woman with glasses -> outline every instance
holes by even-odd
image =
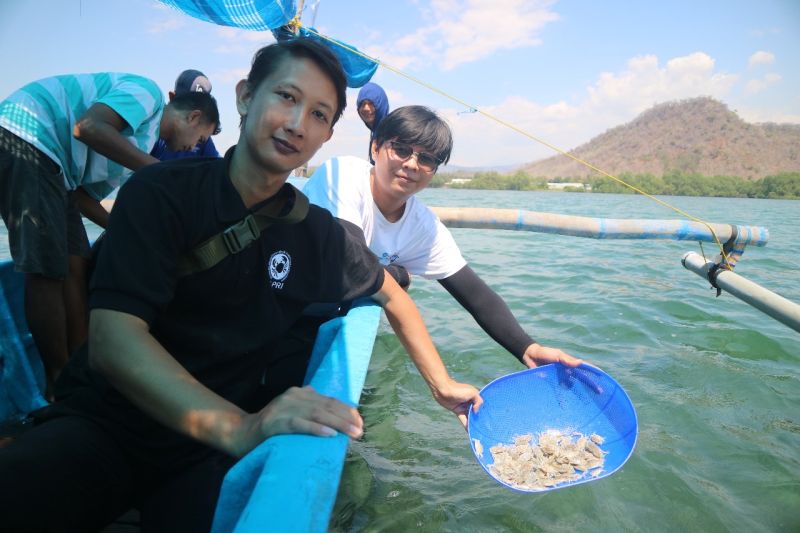
[[[557,361],[574,367],[582,361],[558,349],[542,346],[532,339],[522,328],[504,301],[467,264],[452,236],[432,211],[413,195],[428,186],[439,166],[448,162],[452,148],[452,136],[449,126],[431,110],[422,106],[405,106],[392,111],[380,124],[375,132],[371,150],[374,166],[361,159],[350,156],[333,158],[319,167],[302,189],[311,202],[327,209],[335,216],[353,223],[362,229],[367,243],[389,272],[406,288],[410,282],[410,274],[436,280],[471,314],[486,333],[529,368]]]

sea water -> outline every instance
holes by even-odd
[[[708,282],[680,265],[686,251],[702,252],[697,242],[601,240],[512,231],[456,229],[452,232],[470,266],[505,300],[526,331],[543,345],[555,346],[601,367],[624,387],[636,408],[639,424],[638,444],[631,458],[617,474],[594,482],[542,494],[521,494],[501,487],[480,468],[470,449],[467,436],[455,416],[440,408],[385,322],[378,336],[360,408],[366,424],[365,436],[350,447],[331,526],[336,531],[611,531],[748,531],[800,531],[800,334],[725,293],[717,299]],[[735,271],[799,304],[800,201],[660,197],[690,214],[711,222],[766,226],[771,233],[767,247],[748,247]],[[498,377],[524,367],[491,339],[439,284],[414,277],[410,291],[453,378],[480,387]],[[514,208],[592,217],[674,219],[683,217],[641,196],[564,193],[428,190],[419,195],[428,205]],[[714,256],[714,245],[703,243],[705,255]]]
[[[505,300],[526,331],[543,345],[555,346],[601,367],[624,387],[636,408],[639,424],[638,446],[621,471],[595,482],[541,494],[520,494],[504,488],[485,474],[471,452],[466,434],[455,417],[438,405],[384,319],[377,339],[360,407],[366,425],[364,437],[350,446],[331,524],[333,531],[608,531],[703,532],[726,531],[800,531],[800,334],[725,293],[717,299],[708,282],[682,267],[680,260],[686,251],[702,252],[696,242],[599,240],[515,231],[456,229],[452,232],[470,266]],[[771,235],[767,247],[748,247],[735,271],[795,302],[800,302],[800,270],[796,253],[800,250],[800,201],[710,198],[660,197],[692,215],[711,222],[765,226]],[[489,337],[438,283],[414,277],[410,291],[453,378],[481,387],[496,378],[524,367]],[[514,208],[591,217],[673,219],[681,216],[641,196],[568,193],[428,190],[419,195],[428,205]],[[714,245],[705,242],[702,251],[709,257],[715,254]],[[1,235],[0,256],[8,258],[6,240]],[[90,226],[90,234],[96,237],[100,229]]]

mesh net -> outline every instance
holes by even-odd
[[[571,368],[557,363],[508,375],[489,383],[480,393],[485,402],[477,414],[470,411],[468,429],[471,446],[479,463],[494,478],[488,467],[494,461],[490,450],[491,446],[512,444],[515,437],[528,434],[534,435],[554,429],[566,435],[577,432],[588,436],[594,433],[606,439],[601,447],[607,453],[602,473],[595,477],[590,476],[551,487],[558,488],[603,478],[618,470],[628,459],[634,448],[638,431],[638,423],[632,402],[619,384],[599,369],[587,365]],[[476,440],[480,442],[483,453],[476,451]]]

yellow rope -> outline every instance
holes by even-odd
[[[302,25],[299,12],[296,16],[285,25],[288,26],[292,33],[296,35],[299,29]]]
[[[642,190],[572,154],[509,123],[425,82],[375,58],[367,55],[345,44],[330,38],[318,32],[314,28],[306,27],[306,31],[313,34],[354,54],[360,56],[381,66],[442,96],[482,115],[524,136],[549,148],[603,175],[673,211],[693,221],[703,224],[708,228],[720,250],[721,256],[725,264],[723,268],[730,268],[728,257],[720,240],[710,223],[694,216]],[[302,25],[297,17],[290,22],[296,23],[298,28]]]

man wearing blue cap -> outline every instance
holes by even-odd
[[[171,150],[163,138],[159,138],[149,154],[162,161],[187,157],[220,157],[212,138],[209,136],[200,141],[192,150],[181,150],[177,151]],[[212,87],[208,78],[199,70],[189,69],[182,72],[177,78],[174,91],[169,91],[169,100],[172,101],[176,96],[196,92],[210,94]]]

